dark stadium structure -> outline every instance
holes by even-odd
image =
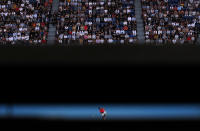
[[[164,43],[181,44],[188,43],[190,44],[199,43],[200,39],[200,0],[116,0],[41,0],[0,0],[0,43],[3,45],[15,45],[19,43],[30,45],[52,45],[56,44],[61,45],[80,45],[84,44],[88,45],[109,43],[107,44],[121,44],[128,43],[132,45],[140,43],[152,43],[157,45],[166,44]]]

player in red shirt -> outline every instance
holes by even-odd
[[[104,108],[98,107],[100,114],[101,112],[102,118],[104,121],[106,118],[106,112]]]

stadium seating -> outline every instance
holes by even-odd
[[[129,43],[134,44],[139,42],[141,37],[147,43],[157,43],[155,44],[167,43],[180,44],[187,43],[191,44],[200,41],[200,0],[143,0],[139,1],[133,0],[0,0],[0,44],[11,44],[26,43],[30,45],[40,44],[45,45],[48,41],[52,40],[51,43],[64,44],[74,43],[83,44],[87,44],[120,43],[118,44]],[[134,7],[139,3],[139,7]]]
[[[195,43],[197,39],[200,32],[200,1],[198,0],[142,0],[143,17],[144,21],[145,29],[145,38],[147,43],[151,42],[156,43],[181,43],[179,44],[188,43]]]
[[[45,44],[47,39],[48,29],[48,25],[49,21],[48,16],[50,12],[51,8],[51,5],[52,1],[40,0],[0,0],[0,43],[3,44],[15,44],[20,43],[39,44],[37,43]]]
[[[58,43],[70,43],[75,41],[81,44],[85,43],[90,44],[97,43],[95,44],[108,43],[124,43],[126,42],[133,43],[137,41],[136,24],[135,12],[134,7],[134,0],[98,0],[94,1],[88,0],[66,0],[66,4],[63,0],[60,0],[59,10],[57,16],[58,16],[57,21],[57,39]]]

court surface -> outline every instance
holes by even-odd
[[[54,119],[59,119],[82,120],[97,120],[101,119],[101,116],[99,112],[98,107],[104,107],[107,113],[107,120],[144,120],[153,119],[158,120],[179,119],[183,120],[184,119],[200,119],[200,104],[104,104],[97,105],[93,104],[69,104],[55,105],[51,105],[43,104],[45,105],[29,104],[31,105],[25,104],[27,105],[0,105],[0,117],[7,117],[7,116],[16,118],[21,117],[36,118]]]

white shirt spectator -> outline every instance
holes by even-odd
[[[108,39],[108,43],[112,43],[113,41],[113,39]]]

